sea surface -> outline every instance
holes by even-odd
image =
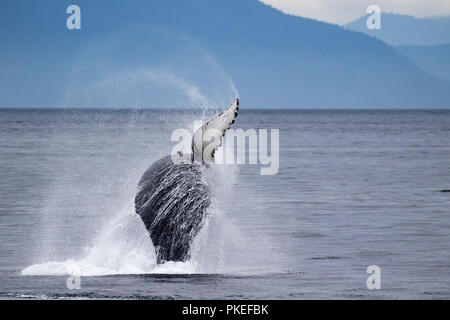
[[[450,192],[441,192],[450,189],[450,111],[392,110],[246,110],[243,105],[233,128],[279,129],[279,172],[274,175],[260,175],[260,164],[213,165],[207,169],[213,195],[208,221],[193,243],[191,261],[156,265],[154,249],[146,230],[134,211],[133,199],[140,176],[154,161],[171,152],[177,141],[171,141],[171,133],[178,128],[193,130],[194,120],[207,120],[215,110],[0,110],[0,299],[114,298],[126,299],[450,299]],[[367,288],[367,268],[373,265],[380,267],[380,290]]]

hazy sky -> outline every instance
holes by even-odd
[[[419,17],[442,15],[450,15],[450,0],[260,0],[263,2],[281,10],[284,12],[315,19],[340,24],[344,24],[352,21],[361,16],[366,14],[366,8],[370,5],[378,5],[382,12],[391,12],[411,15]]]

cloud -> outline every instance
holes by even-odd
[[[369,5],[378,5],[383,12],[391,12],[416,16],[421,17],[443,15],[450,15],[450,0],[342,0],[338,1],[334,0],[259,0],[274,7],[284,12],[301,16],[338,24],[345,24],[365,15],[366,9]]]

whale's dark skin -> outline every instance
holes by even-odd
[[[136,212],[141,218],[150,235],[157,254],[157,264],[166,261],[187,261],[190,257],[190,247],[193,239],[198,233],[203,225],[210,202],[210,189],[203,181],[202,177],[205,166],[195,163],[174,164],[170,156],[166,156],[153,164],[143,175],[138,185],[138,191],[135,198],[135,206]]]

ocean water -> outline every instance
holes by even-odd
[[[217,165],[207,169],[214,196],[208,221],[193,243],[191,260],[185,263],[155,264],[154,248],[139,218],[134,213],[133,200],[140,175],[156,160],[169,153],[176,143],[169,138],[175,128],[192,129],[194,120],[205,120],[214,112],[201,110],[172,111],[150,110],[0,110],[0,298],[68,298],[219,299],[237,298],[266,299],[450,299],[450,193],[440,191],[450,189],[450,111],[389,111],[353,110],[327,111],[247,110],[243,107],[234,128],[276,128],[280,130],[279,171],[276,175],[262,176],[258,165]],[[381,290],[368,290],[366,283],[369,265],[378,265],[381,271]],[[68,278],[80,276],[80,289],[68,289]]]

